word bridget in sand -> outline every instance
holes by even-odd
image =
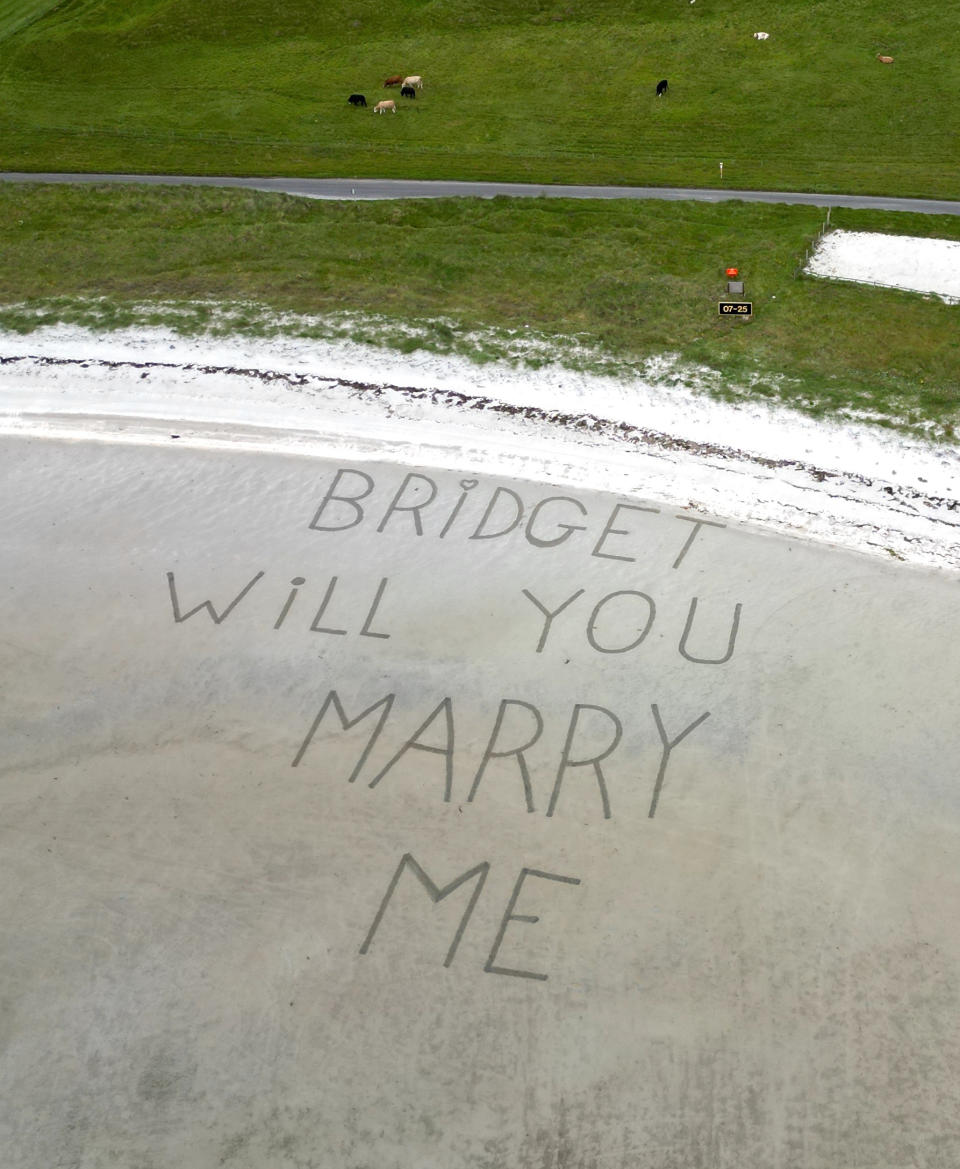
[[[634,563],[636,548],[629,541],[638,535],[629,528],[618,526],[630,512],[660,515],[660,508],[620,502],[598,515],[572,495],[550,495],[529,506],[514,489],[497,485],[477,518],[485,495],[484,489],[472,496],[480,481],[476,479],[462,479],[457,499],[443,498],[435,480],[419,472],[409,472],[386,501],[370,473],[343,467],[337,471],[308,526],[310,530],[320,532],[343,532],[375,520],[377,534],[389,527],[420,538],[427,534],[443,539],[456,529],[456,534],[471,541],[494,540],[520,530],[527,543],[540,549],[559,546],[579,533],[585,533],[592,544],[590,557]],[[722,523],[693,516],[678,515],[673,518],[689,524],[671,567],[679,567],[703,528],[724,528]]]
[[[623,736],[623,724],[615,712],[598,705],[577,703],[572,708],[545,816],[553,817],[569,769],[592,767],[605,820],[612,818],[612,813],[607,778],[601,765],[616,750]],[[472,779],[466,803],[474,802],[490,760],[514,758],[522,783],[527,813],[535,812],[532,772],[527,755],[539,741],[544,729],[544,717],[534,704],[518,699],[502,699],[484,751]],[[444,757],[443,801],[450,803],[453,799],[456,734],[453,701],[445,696],[382,766],[366,781],[369,789],[375,788],[411,749]],[[350,718],[336,690],[330,690],[324,700],[290,766],[299,767],[327,713],[333,709],[343,732],[379,712],[365,746],[346,780],[353,784],[363,771],[390,716],[396,695],[391,692]],[[660,764],[654,781],[648,818],[655,816],[673,749],[710,716],[709,710],[701,714],[671,738],[657,704],[650,707],[661,748]],[[600,721],[607,741],[600,749],[586,747],[582,742]],[[329,759],[330,723],[322,736],[324,763]],[[429,731],[435,741],[423,740]],[[516,724],[522,721],[526,724],[520,732]]]

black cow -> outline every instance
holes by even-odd
[[[349,95],[348,103],[356,107],[366,107],[367,103],[364,95],[356,93]]]
[[[665,79],[658,82],[656,88],[656,96],[659,97],[663,95],[668,89],[668,81]]]
[[[416,91],[413,86],[405,85],[402,86],[400,91],[401,97],[415,99],[416,97]]]

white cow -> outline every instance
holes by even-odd
[[[395,100],[384,100],[377,103],[374,108],[374,112],[381,114],[390,111],[397,113]]]
[[[754,39],[760,40],[764,40],[768,39],[770,34],[767,32],[755,32],[753,35]]]
[[[423,87],[422,77],[418,75],[404,77],[402,84],[405,86],[410,86],[422,89]]]

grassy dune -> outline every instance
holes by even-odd
[[[960,23],[946,19],[943,6],[900,0],[754,0],[622,0],[390,0],[286,0],[283,5],[247,0],[69,0],[0,42],[0,165],[6,169],[123,170],[604,182],[717,185],[721,160],[730,186],[956,196],[960,169]],[[422,73],[425,91],[388,120],[345,105],[350,91],[379,97],[381,78],[394,71]],[[671,82],[667,98],[655,99],[654,84],[663,76]],[[879,51],[896,57],[889,68],[875,61]],[[0,0],[28,10],[39,0]],[[771,33],[763,44],[751,39],[757,28]]]
[[[0,186],[0,305],[0,326],[27,329],[45,321],[74,320],[105,327],[148,321],[204,328],[214,320],[208,302],[241,303],[232,326],[257,331],[271,326],[261,310],[328,315],[326,322],[287,325],[313,335],[373,337],[404,349],[419,345],[482,359],[516,350],[509,335],[553,337],[558,353],[572,337],[588,349],[578,360],[622,371],[652,354],[673,353],[716,370],[715,391],[777,397],[812,412],[858,412],[949,438],[960,419],[960,308],[914,294],[795,277],[798,258],[822,221],[816,208],[736,204],[585,202],[550,199],[326,203],[252,192],[191,188]],[[835,210],[838,226],[960,238],[960,219]],[[750,323],[719,320],[716,305],[724,286],[723,267],[739,265],[756,312]],[[346,308],[360,317],[336,325],[336,314]]]

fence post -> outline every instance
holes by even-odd
[[[830,225],[830,213],[831,209],[828,205],[826,219],[820,226],[813,240],[805,246],[797,267],[794,272],[794,279],[798,279],[816,246],[826,233]]]

